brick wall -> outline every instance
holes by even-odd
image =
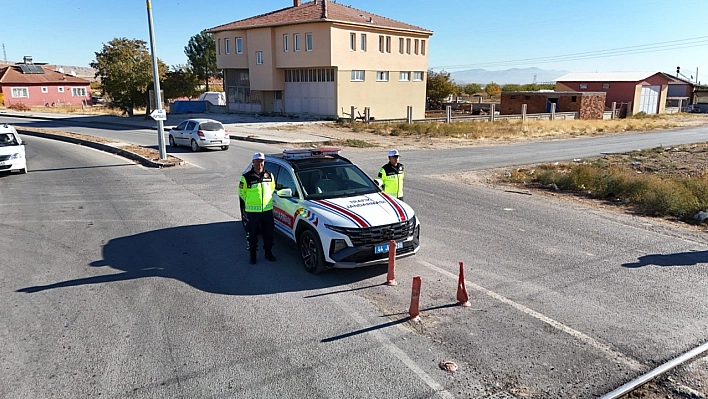
[[[557,112],[579,112],[579,119],[602,119],[604,114],[605,104],[605,95],[593,95],[569,94],[558,96],[555,92],[553,95],[549,95],[534,93],[525,94],[521,93],[502,93],[501,98],[501,103],[499,109],[501,115],[517,115],[522,113],[522,105],[527,104],[527,114],[542,113],[549,113],[548,106],[549,97],[557,98]]]

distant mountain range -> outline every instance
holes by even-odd
[[[540,83],[547,83],[570,72],[568,71],[546,70],[533,67],[523,69],[515,68],[506,70],[490,71],[483,69],[474,69],[452,72],[450,74],[452,79],[459,84],[477,83],[483,86],[492,82],[502,85],[507,84],[519,84]]]

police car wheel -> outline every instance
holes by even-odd
[[[327,268],[320,240],[317,234],[308,228],[307,230],[303,231],[298,239],[301,255],[305,269],[312,274],[318,274],[324,272]]]

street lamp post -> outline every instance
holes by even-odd
[[[155,104],[156,112],[153,113],[153,117],[157,122],[159,154],[160,160],[166,160],[167,157],[164,139],[164,130],[163,121],[165,118],[165,114],[162,109],[158,64],[155,46],[155,41],[153,29],[153,23],[151,3],[151,0],[146,0],[147,9],[151,51],[152,60],[153,78],[154,78]]]

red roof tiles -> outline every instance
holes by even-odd
[[[432,31],[360,10],[347,6],[325,0],[317,0],[300,5],[282,9],[242,20],[218,26],[207,30],[212,33],[230,30],[237,30],[297,24],[312,22],[342,22],[373,27],[413,31],[432,34]]]
[[[45,74],[24,74],[19,66],[8,66],[0,70],[0,83],[7,84],[58,84],[74,83],[84,85],[88,85],[91,83],[87,80],[57,72],[50,69],[45,69]]]

